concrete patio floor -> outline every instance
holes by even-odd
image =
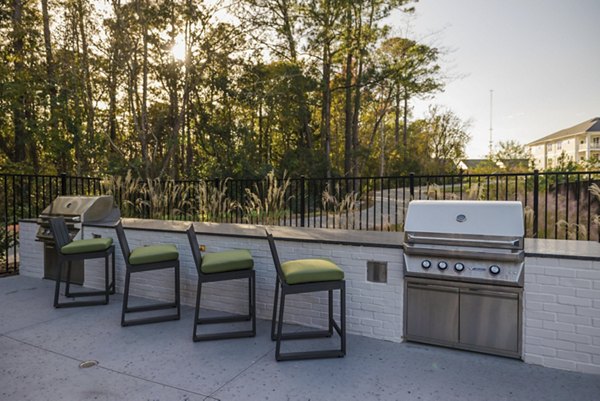
[[[512,400],[577,400],[600,401],[600,376],[573,373],[530,365],[515,360],[410,343],[400,344],[349,335],[346,358],[276,363],[274,359],[274,346],[269,337],[270,322],[258,321],[256,338],[193,343],[191,339],[193,308],[184,307],[180,321],[122,328],[120,324],[121,295],[112,296],[110,305],[56,310],[52,306],[53,282],[25,277],[0,277],[0,400],[276,400]],[[98,360],[98,366],[83,369],[78,366],[83,360]]]

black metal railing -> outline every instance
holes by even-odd
[[[533,172],[524,173],[441,175],[414,175],[382,177],[291,178],[275,180],[272,176],[264,179],[214,179],[194,181],[148,181],[120,178],[106,179],[60,175],[0,175],[0,209],[3,219],[0,229],[0,274],[15,273],[18,268],[18,220],[26,218],[35,218],[57,195],[84,195],[113,194],[123,216],[145,218],[259,224],[358,230],[402,231],[408,203],[414,199],[451,200],[516,200],[524,204],[526,236],[537,238],[588,240],[599,241],[600,228],[594,222],[594,216],[600,214],[600,202],[589,190],[592,185],[600,185],[600,172]]]

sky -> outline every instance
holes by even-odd
[[[469,158],[479,158],[488,154],[490,119],[490,90],[493,90],[492,126],[493,130],[493,142],[512,140],[525,144],[542,137],[600,115],[600,0],[420,0],[416,5],[416,14],[408,19],[399,13],[392,15],[391,25],[395,26],[396,33],[409,32],[416,38],[428,44],[445,50],[442,66],[451,78],[444,91],[432,98],[414,102],[414,117],[423,116],[429,104],[434,103],[448,107],[464,120],[471,120],[470,134],[472,138],[466,149]]]

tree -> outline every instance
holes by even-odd
[[[393,88],[395,121],[394,128],[395,134],[394,138],[396,146],[399,146],[400,128],[401,102],[403,102],[402,110],[403,122],[403,138],[402,142],[405,158],[407,154],[408,103],[411,98],[427,95],[442,89],[444,85],[441,75],[441,68],[438,64],[439,50],[407,38],[393,37],[383,42],[379,50],[385,66],[385,73]]]
[[[508,140],[506,141],[500,141],[497,146],[497,150],[493,154],[491,158],[495,163],[503,166],[505,170],[513,172],[523,171],[527,171],[532,164],[534,159],[529,149],[525,146],[514,140]]]
[[[455,171],[457,163],[460,159],[465,157],[465,148],[471,136],[468,133],[469,123],[463,121],[450,110],[439,106],[430,106],[422,128],[427,140],[427,149],[433,165],[429,168],[431,172],[436,173]]]
[[[237,15],[250,25],[260,29],[251,30],[251,36],[262,46],[267,48],[279,59],[297,67],[295,73],[301,75],[300,79],[306,78],[304,70],[305,66],[299,57],[298,33],[301,28],[301,5],[299,0],[244,0],[238,10]],[[311,124],[312,114],[309,107],[307,94],[300,85],[290,88],[297,102],[298,125],[297,129],[299,140],[298,146],[312,148],[313,142]]]
[[[392,62],[377,51],[390,33],[385,21],[392,10],[404,7],[410,0],[245,0],[233,5],[238,20],[226,21],[218,18],[226,1],[196,2],[189,0],[110,0],[104,8],[89,0],[11,0],[0,3],[0,161],[4,168],[89,175],[134,171],[140,177],[196,178],[210,176],[263,176],[266,172],[287,170],[314,176],[357,175],[383,173],[398,152],[390,146],[394,132],[389,116],[399,87],[394,78],[410,65]],[[418,138],[407,128],[406,137]]]

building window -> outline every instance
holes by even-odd
[[[552,159],[548,159],[547,162],[547,167],[550,168],[551,168],[553,164],[553,160]]]
[[[593,137],[592,140],[592,144],[595,148],[596,147],[600,146],[600,137]]]
[[[562,149],[562,142],[560,141],[556,143],[556,149],[557,151]]]
[[[552,151],[552,144],[550,143],[548,144],[547,145],[547,149],[548,151]]]

